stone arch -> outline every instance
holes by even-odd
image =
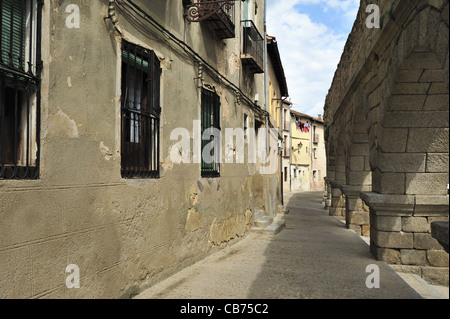
[[[369,165],[372,175],[372,191],[363,189],[359,196],[370,209],[370,248],[375,257],[390,264],[401,264],[418,268],[413,270],[419,272],[424,276],[431,265],[436,276],[448,279],[448,255],[443,248],[431,235],[431,222],[439,220],[448,220],[449,204],[447,185],[449,181],[449,70],[448,1],[396,1],[379,33],[369,31],[362,26],[363,20],[357,21],[348,42],[328,95],[329,110],[333,110],[330,129],[334,133],[333,142],[342,143],[342,135],[336,134],[351,126],[348,135],[349,147],[346,165],[346,183],[340,186],[347,196],[346,188],[354,184],[352,178],[358,164],[352,157],[357,147],[357,133],[362,129],[359,125],[360,119],[366,117],[366,130],[368,134]],[[342,162],[336,149],[336,175],[334,180],[342,180],[339,167]],[[349,117],[349,109],[360,106],[358,100],[362,106],[361,110],[354,109],[351,122],[341,121]],[[367,144],[363,145],[363,155],[367,156]]]
[[[403,62],[400,67],[392,87],[392,94],[388,101],[381,125],[377,163],[374,175],[373,190],[378,193],[404,195],[446,195],[448,180],[449,124],[449,92],[445,77],[446,71],[434,52],[424,50],[419,48],[411,53]]]
[[[366,111],[362,96],[354,103],[351,119],[348,127],[350,128],[349,135],[349,143],[346,167],[346,177],[347,185],[354,186],[360,186],[360,191],[370,191],[372,184],[370,160],[369,162],[371,146],[369,142],[369,136],[367,126],[367,122]]]
[[[407,128],[417,126],[417,128],[432,128],[436,123],[425,124],[426,121],[433,122],[440,121],[439,126],[448,127],[448,106],[449,70],[449,53],[448,20],[443,15],[448,5],[444,8],[438,4],[431,4],[421,8],[409,22],[405,22],[404,28],[397,38],[391,40],[391,49],[387,49],[378,58],[377,71],[378,77],[376,82],[378,87],[368,99],[374,97],[371,102],[378,105],[368,113],[371,118],[371,132],[372,154],[371,163],[375,171],[375,175],[379,175],[380,166],[386,163],[383,153],[406,153],[405,140],[409,137],[399,128]],[[381,185],[377,184],[374,191],[389,194],[392,190],[383,191]],[[415,159],[409,158],[410,163]],[[388,184],[386,180],[383,184]]]
[[[336,155],[335,150],[334,143],[331,142],[331,137],[328,137],[329,140],[327,141],[326,148],[327,171],[327,174],[325,178],[325,189],[324,193],[325,207],[329,209],[332,205],[332,189],[331,182],[334,181],[335,177],[335,159]]]
[[[334,179],[330,181],[331,195],[331,205],[329,208],[329,215],[344,220],[345,218],[345,200],[341,189],[341,185],[345,185],[346,183],[346,140],[345,132],[342,131],[337,133],[338,138],[334,142]]]
[[[346,160],[346,185],[341,185],[341,191],[345,194],[346,222],[347,228],[351,229],[362,235],[367,236],[370,234],[370,227],[369,208],[364,203],[360,197],[360,193],[364,191],[372,191],[372,173],[369,161],[370,153],[369,137],[366,124],[366,112],[364,106],[362,96],[354,104],[352,117],[351,119],[349,139],[350,144]]]
[[[378,197],[366,200],[371,208],[371,251],[379,259],[392,264],[402,264],[417,267],[440,266],[449,266],[435,260],[434,254],[447,254],[436,240],[431,237],[431,222],[438,220],[448,220],[448,192],[447,188],[449,177],[449,106],[448,71],[436,52],[420,46],[411,50],[398,67],[389,87],[390,95],[383,108],[379,111],[380,119],[378,135],[376,163],[373,174],[373,191]]]
[[[346,184],[346,154],[347,154],[346,150],[346,146],[345,133],[341,132],[338,137],[337,141],[336,152],[335,173],[335,179],[338,183],[343,185]]]
[[[334,143],[329,142],[328,144],[327,142],[326,154],[327,152],[327,178],[333,180],[335,179],[335,164],[336,152]]]

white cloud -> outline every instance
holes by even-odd
[[[331,22],[326,24],[317,21],[313,21],[307,13],[300,12],[296,9],[303,4],[316,9],[315,15],[319,14],[330,16],[334,14],[332,23],[344,24],[349,31],[356,16],[359,5],[359,0],[269,0],[267,16],[268,34],[277,38],[284,69],[287,79],[290,94],[295,110],[314,116],[323,113],[323,106],[326,95],[329,89],[343,50],[348,34],[339,33],[340,28],[334,28]],[[328,21],[326,16],[321,21]]]

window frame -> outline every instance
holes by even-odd
[[[38,179],[40,171],[40,132],[41,74],[43,66],[41,59],[42,14],[43,0],[23,0],[19,2],[10,0],[5,6],[5,1],[0,2],[0,180],[27,179]],[[7,7],[8,3],[12,7]]]
[[[218,142],[214,140],[214,143],[219,142],[219,145],[215,144],[214,151],[218,151],[218,154],[215,153],[211,156],[216,159],[209,163],[205,162],[203,156],[203,151],[207,145],[213,142],[213,135],[208,139],[204,139],[204,134],[205,130],[212,128],[220,130],[220,117],[221,108],[220,97],[213,91],[202,87],[201,98],[201,151],[202,151],[201,158],[201,176],[204,178],[215,178],[220,177],[221,168],[220,165],[220,157],[221,155],[220,150],[221,148],[220,137]]]
[[[161,106],[160,102],[162,69],[158,58],[155,52],[124,40],[121,49],[122,61],[121,88],[122,92],[121,101],[121,174],[122,178],[156,179],[160,177],[160,128]]]

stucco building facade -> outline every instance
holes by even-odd
[[[286,179],[285,171],[283,169],[286,158],[286,143],[288,143],[285,127],[287,127],[287,115],[285,106],[286,104],[286,100],[289,96],[288,87],[276,37],[272,36],[267,36],[267,51],[268,55],[267,76],[268,93],[269,109],[268,108],[270,122],[269,126],[275,128],[278,134],[278,164],[277,174],[279,178],[280,193],[282,197],[284,190],[284,186]]]
[[[292,149],[291,142],[292,144],[291,135],[291,112],[292,102],[285,100],[283,102],[282,114],[283,118],[282,132],[283,140],[282,162],[283,176],[283,188],[284,192],[291,192],[291,155]]]
[[[311,148],[310,118],[307,115],[291,110],[291,173],[290,171],[291,178],[291,191],[310,191],[310,186],[311,160],[310,152]]]
[[[311,150],[311,171],[310,180],[311,190],[317,191],[324,190],[325,185],[324,178],[327,172],[326,148],[325,139],[325,125],[320,115],[318,118],[312,118],[311,133],[311,139],[312,143]]]
[[[326,174],[326,167],[325,134],[324,123],[321,118],[316,118],[306,114],[291,110],[290,132],[291,140],[291,164],[290,179],[291,191],[299,191],[324,190],[324,178]]]
[[[253,211],[262,210],[268,215],[275,215],[280,204],[279,171],[261,170],[269,164],[250,154],[253,141],[243,133],[234,138],[244,140],[244,154],[224,136],[225,129],[265,129],[267,120],[264,73],[264,0],[238,1],[215,12],[214,19],[207,17],[198,23],[193,2],[176,0],[58,1],[25,0],[8,7],[6,0],[1,2],[2,31],[0,78],[1,133],[0,140],[0,298],[108,298],[127,297],[246,235],[252,225]],[[68,265],[76,265],[80,273],[78,289],[69,289],[66,283]],[[223,143],[208,154],[201,151],[221,138]],[[206,133],[209,127],[222,130]]]

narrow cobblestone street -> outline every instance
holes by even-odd
[[[329,216],[322,206],[321,192],[287,193],[285,203],[289,212],[286,216],[286,229],[276,235],[253,233],[234,245],[229,247],[182,271],[162,282],[148,289],[135,298],[141,299],[318,299],[372,299],[419,298],[421,297],[385,263],[376,261],[370,253],[367,244],[357,235],[348,229],[337,219]],[[372,264],[378,265],[380,269],[380,289],[367,289],[366,280],[369,275],[366,271],[366,267]]]

